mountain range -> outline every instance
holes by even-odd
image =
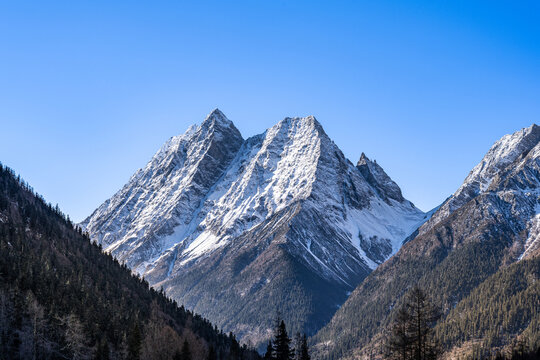
[[[260,346],[270,336],[276,311],[280,311],[293,330],[312,335],[326,323],[360,282],[378,266],[399,250],[403,241],[430,217],[404,198],[399,187],[376,162],[362,154],[356,166],[347,159],[313,116],[302,118],[286,118],[259,135],[244,139],[231,121],[217,108],[200,125],[190,127],[186,132],[167,141],[146,166],[135,173],[125,186],[81,223],[82,228],[108,252],[144,277],[154,288],[163,288],[169,296],[215,322],[226,330],[235,332],[244,341]]]
[[[310,334],[316,359],[341,359],[380,356],[389,327],[412,286],[423,287],[442,314],[434,329],[447,357],[468,356],[486,357],[520,340],[540,347],[539,257],[540,253],[540,128],[536,124],[503,137],[495,143],[452,196],[430,212],[424,213],[403,197],[399,187],[376,162],[362,153],[356,165],[348,160],[314,117],[286,118],[259,135],[244,139],[232,122],[217,108],[200,124],[167,141],[143,169],[138,170],[125,186],[80,224],[90,238],[157,288],[229,331],[234,331],[242,340],[261,349],[271,335],[275,315],[278,310],[293,330]]]
[[[536,348],[540,348],[540,245],[538,237],[538,228],[540,204],[540,127],[533,125],[502,138],[494,144],[481,161],[469,174],[460,188],[437,209],[430,219],[420,226],[396,255],[380,266],[361,283],[331,320],[314,338],[319,358],[338,359],[355,359],[379,354],[389,326],[407,293],[415,284],[426,290],[443,315],[434,328],[448,358],[466,357],[483,358],[494,356],[494,349],[503,350],[517,340]]]
[[[481,359],[528,351],[529,358],[540,355],[540,127],[534,124],[497,140],[452,196],[426,214],[404,198],[399,187],[376,162],[362,153],[356,165],[348,160],[314,117],[286,118],[261,134],[245,139],[231,121],[216,108],[199,124],[168,140],[144,167],[136,172],[126,185],[77,226],[40,196],[8,167],[0,166],[0,355],[14,358],[125,358],[152,359],[178,357],[237,359],[257,359],[261,356],[239,341],[262,350],[274,333],[276,315],[286,320],[289,333],[308,333],[313,359],[383,359],[390,330],[411,293],[421,289],[441,315],[433,325],[433,336],[445,359]]]

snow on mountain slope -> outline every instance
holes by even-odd
[[[291,286],[301,286],[296,298],[306,297],[316,315],[308,316],[309,311],[291,309],[291,314],[301,311],[304,315],[297,319],[297,325],[312,333],[326,321],[354,287],[371,271],[399,249],[402,243],[428,217],[401,195],[401,191],[380,166],[363,155],[358,166],[354,166],[327,135],[315,117],[286,118],[264,132],[244,141],[236,128],[219,110],[214,110],[202,124],[168,141],[144,168],[138,171],[120,191],[96,210],[82,225],[92,238],[104,245],[105,249],[142,275],[154,286],[163,286],[169,294],[230,330],[240,331],[257,327],[262,335],[268,319],[257,319],[263,309],[249,308],[254,317],[246,320],[241,313],[221,320],[222,312],[238,311],[244,295],[249,292],[261,302],[251,301],[248,307],[268,307],[267,303],[287,294]],[[300,273],[269,275],[277,270],[268,264],[286,264]],[[329,291],[336,294],[313,303]],[[277,283],[288,283],[287,288],[275,287]],[[228,299],[217,303],[218,298]]]
[[[540,140],[540,127],[534,124],[529,127],[504,136],[494,144],[486,154],[480,163],[475,166],[466,178],[460,187],[440,208],[420,229],[420,233],[424,233],[429,230],[436,224],[447,217],[454,211],[488,189],[497,175],[510,164],[520,157],[526,155],[531,149],[535,147]]]
[[[393,199],[401,203],[404,200],[400,188],[384,171],[377,163],[376,161],[371,161],[363,152],[357,164],[357,167],[365,178],[373,187],[377,189],[379,194],[387,203],[389,199]]]
[[[510,223],[519,244],[518,259],[532,257],[540,254],[540,127],[535,124],[511,134],[505,135],[492,146],[479,164],[475,166],[455,194],[442,204],[429,220],[420,227],[419,233],[424,234],[468,202],[482,194],[492,193],[499,198],[501,202],[506,204],[505,210],[501,215],[513,219]],[[527,238],[522,240],[521,231],[527,232]]]
[[[124,188],[101,206],[82,224],[95,240],[103,244],[107,250],[142,273],[150,271],[157,260],[175,253],[174,262],[183,265],[216,249],[296,201],[309,200],[313,206],[321,208],[336,226],[346,229],[349,240],[360,252],[364,261],[372,268],[397,251],[401,242],[423,218],[423,214],[401,196],[399,188],[376,163],[372,163],[363,155],[361,161],[371,169],[369,180],[348,161],[327,135],[314,117],[300,118],[286,118],[262,134],[249,139],[240,146],[241,136],[233,125],[219,110],[214,110],[200,127],[193,126],[185,134],[171,138],[158,152],[146,166],[135,174]],[[378,255],[370,252],[372,242],[383,248]],[[221,155],[219,162],[208,153],[212,149]],[[381,187],[389,188],[380,198]]]
[[[476,293],[474,300],[486,292],[476,292],[482,284],[503,269],[507,269],[512,263],[540,256],[540,129],[536,124],[501,138],[494,144],[452,197],[448,198],[421,227],[418,232],[414,232],[395,255],[368,275],[351,294],[329,322],[313,337],[315,357],[329,359],[352,359],[384,356],[373,351],[377,349],[399,307],[406,290],[415,284],[424,289],[443,310],[442,321],[470,295]],[[455,333],[458,340],[451,346],[460,346],[473,339],[486,339],[487,333],[504,334],[504,321],[500,318],[481,331]],[[525,316],[520,320],[522,324],[514,329],[525,329],[531,321]],[[520,332],[508,331],[509,339]],[[476,318],[478,313],[474,311],[472,315]],[[449,334],[443,330],[440,334]]]
[[[218,180],[234,157],[243,142],[241,135],[234,126],[219,110],[214,110],[200,126],[192,126],[185,134],[170,138],[143,169],[136,172],[122,189],[102,205],[88,218],[81,224],[86,231],[107,250],[132,267],[159,255],[173,244],[169,243],[167,237],[174,229],[188,228],[203,199]]]

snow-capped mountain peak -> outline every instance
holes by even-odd
[[[200,126],[192,126],[183,134],[169,139],[143,169],[137,171],[120,191],[102,205],[88,218],[81,225],[86,228],[95,240],[103,244],[105,248],[130,265],[138,264],[161,254],[169,245],[161,239],[179,225],[191,223],[193,214],[214,184],[219,179],[234,157],[243,142],[243,138],[232,122],[216,108]]]
[[[400,189],[376,162],[372,162],[364,155],[356,168],[330,138],[314,116],[285,118],[261,134],[244,140],[232,122],[220,110],[214,109],[199,126],[191,127],[185,134],[170,138],[143,169],[139,170],[121,190],[101,206],[82,224],[93,239],[104,245],[105,249],[142,275],[154,286],[161,286],[178,299],[199,302],[199,296],[207,294],[211,299],[221,296],[215,285],[194,290],[198,285],[213,281],[209,277],[217,277],[224,284],[249,291],[265,293],[271,290],[267,285],[271,279],[281,275],[269,267],[291,262],[303,270],[294,274],[312,296],[331,289],[339,289],[336,299],[340,299],[373,269],[398,250],[402,243],[427,217],[402,196]],[[327,314],[335,311],[335,303],[321,309]],[[213,299],[204,303],[214,309]],[[281,264],[269,265],[280,258]],[[250,269],[239,273],[249,263]]]
[[[218,130],[221,129],[231,128],[235,128],[233,122],[226,117],[224,113],[217,108],[216,108],[210,112],[202,123],[201,122],[200,128],[209,128]]]
[[[285,118],[262,134],[244,141],[235,126],[219,109],[214,109],[199,126],[191,127],[185,134],[174,137],[167,141],[146,166],[135,174],[126,186],[97,210],[82,224],[96,240],[105,245],[107,249],[142,273],[150,271],[171,253],[175,253],[174,265],[186,264],[222,246],[295,203],[304,202],[303,208],[324,212],[337,227],[340,223],[348,229],[356,228],[344,238],[359,251],[359,259],[368,264],[379,263],[396,250],[400,243],[411,230],[411,224],[417,224],[423,214],[410,203],[404,200],[398,187],[377,163],[370,160],[363,154],[357,167],[353,166],[329,137],[314,116]],[[364,249],[373,240],[385,242],[385,250],[375,256]],[[396,221],[395,216],[404,216],[405,222]],[[392,218],[392,224],[384,225],[387,221],[384,217]]]
[[[527,128],[524,128],[512,134],[505,135],[492,146],[479,164],[475,166],[456,193],[457,196],[464,192],[467,187],[473,186],[481,192],[486,190],[497,173],[509,164],[513,162],[520,156],[525,154],[535,146],[540,139],[540,127],[534,124]]]
[[[481,194],[491,191],[495,191],[498,189],[492,189],[494,181],[507,172],[516,169],[508,169],[521,159],[526,160],[530,152],[534,152],[540,140],[540,127],[535,124],[528,127],[504,136],[495,142],[483,158],[472,170],[458,189],[438,210],[420,229],[420,234],[429,230],[439,222],[447,217],[453,212],[468,202]],[[536,161],[537,157],[532,160]],[[537,185],[530,185],[534,187]]]
[[[399,202],[404,201],[400,188],[386,173],[377,163],[376,160],[372,161],[362,152],[361,156],[357,164],[357,167],[369,183],[376,189],[377,189],[381,197],[387,201],[389,199],[393,199]]]

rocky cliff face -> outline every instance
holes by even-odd
[[[214,110],[202,124],[168,141],[143,170],[138,171],[120,191],[102,205],[82,224],[92,237],[118,258],[143,275],[156,287],[163,287],[171,296],[223,326],[258,344],[267,336],[275,310],[279,310],[295,329],[313,333],[327,321],[354,287],[370,272],[399,249],[404,239],[426,220],[426,216],[402,196],[399,188],[386,174],[380,166],[363,155],[357,167],[347,160],[314,117],[284,119],[262,134],[243,140],[237,129],[219,110]]]
[[[484,157],[481,162],[474,167],[458,190],[446,201],[442,205],[435,215],[421,227],[420,233],[426,232],[443,219],[447,217],[455,210],[459,208],[475,197],[486,192],[494,180],[502,171],[510,166],[520,157],[526,156],[530,150],[536,146],[540,140],[540,128],[535,124],[532,126],[504,136],[493,145]]]
[[[193,219],[203,201],[234,158],[243,141],[241,135],[231,122],[219,111],[213,111],[200,126],[192,126],[185,134],[174,137],[167,141],[144,168],[137,171],[123,188],[103,204],[89,217],[82,224],[96,242],[100,243],[120,260],[134,269],[159,256],[175,242],[168,241],[167,236],[175,232],[188,231]]]
[[[398,253],[369,275],[351,295],[329,323],[315,337],[320,356],[334,359],[353,357],[372,350],[380,340],[385,329],[408,288],[416,284],[426,289],[437,305],[443,309],[445,316],[494,274],[501,272],[510,264],[538,256],[540,247],[538,237],[540,205],[540,126],[533,126],[505,136],[495,143],[480,163],[474,168],[454,195],[448,199],[401,249]],[[490,339],[492,346],[501,345],[515,337],[516,333],[501,333],[500,329],[507,325],[503,320],[496,318],[487,321],[490,325],[473,333],[445,333],[442,329],[439,335],[443,340],[452,339],[445,346],[460,346],[467,340]],[[523,318],[514,328],[523,330],[528,327],[531,320]],[[500,339],[492,334],[501,334]]]

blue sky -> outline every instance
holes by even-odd
[[[380,163],[408,197],[423,210],[430,210],[454,191],[497,138],[540,120],[540,3],[536,1],[279,1],[210,2],[148,1],[37,2],[25,1],[0,2],[0,161],[18,171],[47,200],[58,205],[75,220],[81,220],[121,187],[135,170],[143,166],[167,138],[183,132],[191,123],[200,123],[209,111],[218,106],[237,126],[245,137],[257,134],[287,116],[315,115],[350,160],[356,162],[362,151]]]

